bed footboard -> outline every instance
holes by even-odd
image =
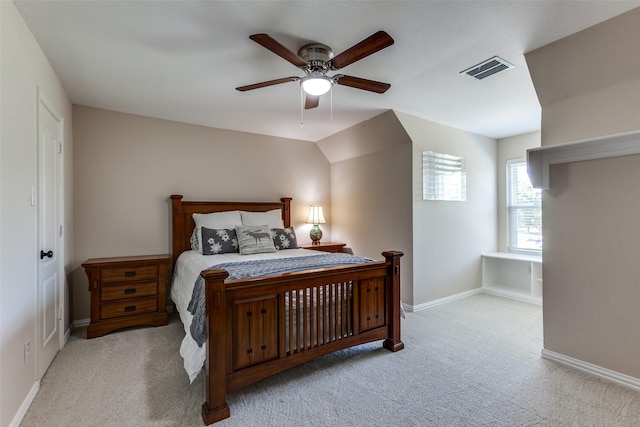
[[[404,348],[400,333],[400,258],[403,252],[389,251],[382,253],[386,261],[268,276],[259,278],[224,282],[229,274],[223,270],[207,270],[202,272],[206,285],[207,340],[205,369],[206,375],[206,400],[201,409],[205,424],[211,424],[231,416],[226,400],[227,394],[272,375],[323,355],[367,342],[382,340],[384,348],[394,352]]]

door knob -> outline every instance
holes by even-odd
[[[40,259],[44,259],[42,258],[47,257],[52,258],[53,256],[53,252],[51,250],[47,252],[45,252],[41,250],[40,255]]]

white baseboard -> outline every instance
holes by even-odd
[[[21,423],[36,395],[39,390],[40,385],[40,381],[36,381],[33,385],[31,389],[17,412],[8,427],[18,427]]]
[[[603,379],[635,390],[640,392],[640,379],[623,374],[564,355],[546,349],[542,349],[541,354],[542,357],[587,373]]]
[[[542,299],[529,296],[521,295],[514,293],[506,291],[502,291],[488,288],[482,288],[482,292],[489,294],[521,301],[535,304],[542,305]]]
[[[455,300],[467,297],[482,292],[481,288],[477,288],[472,290],[463,292],[446,297],[421,304],[413,306],[403,303],[405,310],[409,312],[416,312],[434,306],[449,302]]]

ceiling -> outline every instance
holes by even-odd
[[[219,128],[312,141],[316,141],[391,109],[488,137],[501,138],[540,129],[540,108],[523,54],[638,6],[640,1],[524,1],[178,1],[47,1],[17,0],[17,6],[74,104]],[[396,42],[391,46],[338,71],[345,74],[390,83],[392,87],[382,95],[338,85],[320,99],[320,107],[301,113],[299,84],[294,82],[243,92],[236,91],[234,87],[285,77],[303,75],[298,68],[249,39],[250,34],[266,33],[294,52],[305,43],[318,42],[331,46],[337,55],[380,29],[388,32]],[[516,66],[478,82],[458,73],[497,54]]]

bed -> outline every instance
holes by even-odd
[[[253,277],[238,275],[234,259],[245,255],[232,254],[216,254],[208,257],[191,249],[195,245],[203,252],[203,240],[195,244],[196,234],[194,217],[205,214],[232,215],[239,211],[246,215],[279,215],[279,225],[286,229],[291,227],[290,210],[291,198],[283,198],[278,202],[224,202],[184,201],[182,195],[172,195],[172,249],[174,272],[171,294],[185,327],[185,338],[181,346],[181,355],[191,355],[192,361],[184,363],[191,380],[202,370],[206,376],[206,399],[202,407],[203,421],[208,425],[231,416],[225,395],[275,374],[323,355],[368,342],[382,340],[383,347],[393,352],[405,348],[400,335],[400,259],[403,254],[397,251],[383,251],[384,261],[360,260],[354,265],[351,260],[339,261],[337,266],[324,266],[320,252],[301,249],[280,250],[266,254],[259,253],[246,255],[249,260],[263,260],[269,258],[303,258],[313,266],[306,270],[274,273]],[[195,318],[204,318],[204,340],[191,330]],[[194,302],[198,286],[193,284],[194,277],[201,285],[203,311],[199,312]],[[208,259],[224,260],[212,268]],[[183,280],[190,289],[178,290]],[[259,236],[254,232],[252,236],[259,243]],[[325,254],[343,257],[347,254]]]

